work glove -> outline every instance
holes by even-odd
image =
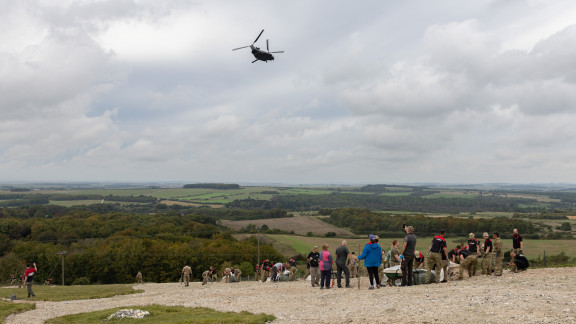
[[[398,257],[402,260],[404,260],[404,255],[402,254]]]

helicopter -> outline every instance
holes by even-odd
[[[260,48],[253,45],[258,41],[258,40],[264,31],[264,29],[263,29],[255,40],[251,45],[245,46],[238,48],[232,49],[232,52],[233,51],[245,48],[250,47],[252,53],[256,59],[251,63],[253,63],[259,60],[266,62],[270,60],[274,60],[274,55],[273,57],[272,53],[284,53],[284,51],[280,51],[270,52],[269,49],[269,43],[268,38],[266,41],[267,51],[260,50]]]

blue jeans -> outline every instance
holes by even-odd
[[[331,268],[330,270],[322,270],[321,273],[320,283],[320,287],[330,287],[331,272]]]

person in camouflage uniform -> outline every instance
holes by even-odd
[[[489,235],[486,231],[483,235],[483,236],[485,240],[482,249],[481,248],[483,258],[482,263],[482,275],[491,275],[492,273],[492,254],[493,246],[492,241],[489,237]]]
[[[223,278],[225,283],[230,283],[231,279],[230,280],[231,274],[231,269],[229,268],[225,268],[223,272]]]
[[[296,262],[295,260],[291,258],[288,262],[287,265],[287,270],[289,265],[289,272],[290,270],[289,279],[291,281],[297,281],[297,267]]]
[[[189,286],[190,277],[192,276],[192,271],[191,267],[187,264],[182,270],[183,277],[186,288],[187,287]]]
[[[441,230],[439,235],[434,236],[432,240],[431,246],[429,251],[429,255],[427,259],[427,268],[425,280],[426,285],[430,283],[431,277],[430,275],[433,268],[435,268],[435,283],[440,283],[440,272],[442,268],[442,254],[447,258],[447,244],[445,238],[446,232],[445,230]]]
[[[347,261],[347,265],[350,270],[350,277],[352,278],[356,278],[359,274],[358,269],[359,271],[359,266],[357,256],[356,257],[355,252],[351,252],[351,254]]]
[[[211,277],[210,275],[212,282],[217,282],[218,278],[216,270],[215,271],[214,267],[211,267],[210,269]]]
[[[500,276],[502,275],[503,265],[503,250],[502,242],[501,240],[498,232],[493,233],[494,242],[493,240],[494,252],[494,276]]]
[[[464,270],[467,270],[469,277],[473,277],[473,272],[472,267],[475,263],[477,258],[477,256],[468,250],[466,249],[462,249],[459,253],[460,260],[460,264],[459,273],[458,279],[461,280],[463,279],[463,274]]]
[[[202,275],[203,280],[202,281],[202,285],[206,285],[211,275],[211,270],[207,270],[203,272]]]

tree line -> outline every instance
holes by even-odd
[[[61,277],[59,264],[61,256],[57,253],[65,250],[65,284],[84,282],[97,283],[132,283],[137,272],[142,271],[146,281],[169,282],[179,278],[183,266],[187,263],[194,269],[194,277],[200,278],[202,272],[212,266],[219,270],[227,266],[239,266],[247,276],[251,274],[257,257],[257,244],[255,239],[237,240],[216,224],[214,218],[197,215],[181,215],[173,211],[162,214],[138,214],[115,212],[98,213],[56,207],[50,218],[40,213],[33,213],[29,210],[0,209],[0,276],[6,278],[10,273],[19,274],[24,262],[35,262],[43,268],[36,279],[42,281],[50,276],[57,284]],[[262,258],[281,260],[282,256],[269,245],[260,243],[260,254]]]
[[[470,233],[496,232],[505,233],[511,232],[516,227],[522,234],[532,234],[537,230],[531,222],[519,220],[512,220],[504,217],[484,218],[477,219],[448,217],[428,217],[421,215],[412,216],[402,215],[395,215],[384,213],[376,213],[366,209],[346,208],[340,209],[324,209],[320,210],[320,215],[330,215],[328,222],[340,227],[344,227],[348,228],[357,234],[383,234],[385,237],[387,232],[396,235],[402,230],[403,224],[414,226],[419,235],[436,235],[441,229],[445,229],[449,234],[456,236],[466,236]]]

